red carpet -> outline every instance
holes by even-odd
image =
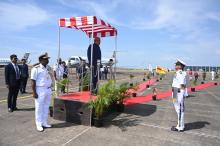
[[[155,83],[156,81],[156,79],[154,78],[152,79],[151,79],[142,83],[138,85],[138,89],[137,92],[142,92],[146,89],[146,85],[151,85]]]
[[[90,93],[89,91],[85,91],[83,92],[75,92],[59,96],[59,98],[67,100],[77,100],[83,102],[87,102],[91,99],[95,99],[97,97],[92,95],[90,99]],[[125,106],[126,105],[130,105],[143,103],[148,102],[152,100],[152,94],[147,94],[149,95],[134,97],[135,98],[130,98],[124,101]],[[172,94],[171,90],[169,90],[167,91],[161,92],[157,94],[157,99],[164,99],[162,98],[170,97]],[[145,88],[146,90],[146,85],[150,83],[151,86],[151,84],[155,83],[156,79],[151,79],[151,81],[150,82],[148,81],[145,82],[140,84],[139,87],[138,92],[140,92],[144,91]],[[207,82],[209,83],[202,84],[195,86],[196,90],[201,90],[211,86],[214,86],[214,82]],[[188,92],[191,92],[190,87],[188,88]],[[220,82],[217,83],[220,84]]]
[[[124,101],[125,106],[126,105],[130,105],[143,103],[148,102],[152,100],[152,94],[147,94],[149,95],[134,97],[135,98],[130,98]],[[170,90],[168,91],[161,92],[157,94],[157,99],[162,99],[168,97],[170,97],[172,95],[172,91]],[[195,86],[194,86],[196,90],[201,90],[211,86],[214,86],[214,82],[207,82],[209,83],[202,84]],[[188,92],[191,92],[190,87],[188,88]],[[217,83],[220,84],[220,82]]]

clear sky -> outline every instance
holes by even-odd
[[[0,3],[0,57],[8,57],[13,53],[17,54],[20,59],[25,52],[30,52],[31,63],[35,63],[39,55],[47,51],[51,57],[50,62],[54,63],[57,57],[58,47],[58,19],[62,17],[68,17],[94,15],[110,23],[118,29],[118,54],[119,66],[139,68],[148,66],[148,64],[165,66],[166,67],[173,67],[176,58],[182,59],[189,65],[216,65],[220,66],[220,0],[1,0]],[[86,56],[86,51],[89,43],[89,39],[83,32],[72,29],[61,28],[61,58],[66,59],[70,56]],[[101,46],[103,57],[111,57],[114,46],[114,37],[102,38]]]

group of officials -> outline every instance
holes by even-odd
[[[67,67],[65,63],[60,59],[58,60],[58,64],[54,66],[53,74],[50,73],[50,68],[48,65],[50,56],[46,53],[39,56],[39,63],[34,65],[31,71],[31,80],[32,84],[33,96],[35,100],[35,122],[37,130],[41,132],[44,131],[44,128],[49,128],[52,126],[48,124],[48,119],[49,107],[51,99],[52,91],[51,87],[52,85],[52,79],[54,76],[55,84],[55,88],[57,88],[57,83],[63,78],[67,77],[68,73]],[[11,62],[5,68],[5,79],[6,85],[9,91],[8,94],[8,111],[11,112],[18,109],[16,105],[17,97],[20,88],[21,93],[26,93],[26,84],[29,76],[28,71],[28,67],[25,61],[27,60],[22,60],[22,66],[17,64],[18,57],[14,54],[10,56]],[[89,62],[89,66],[92,71],[92,89],[93,93],[97,93],[97,83],[98,79],[97,72],[98,69],[97,64],[98,59],[101,61],[101,50],[99,46],[100,44],[100,38],[96,37],[93,46],[89,45],[87,52]],[[91,61],[91,50],[93,47],[93,56]],[[60,90],[65,92],[65,88]]]
[[[50,73],[48,64],[49,62],[49,58],[47,53],[39,56],[39,63],[32,68],[31,72],[31,76],[33,95],[35,99],[35,122],[37,130],[41,132],[46,128],[50,128],[52,126],[47,123],[48,117],[49,107],[51,99],[52,91],[51,87],[52,85],[52,74]],[[174,107],[177,114],[177,126],[173,126],[170,130],[175,131],[183,132],[185,127],[184,126],[184,112],[185,108],[184,103],[186,87],[186,72],[183,70],[186,64],[182,60],[177,60],[175,67],[176,71],[175,75],[173,79],[172,88],[172,95]],[[5,76],[6,84],[9,90],[8,97],[8,105],[9,113],[17,109],[16,105],[16,101],[18,92],[20,85],[20,79],[24,77],[24,78],[28,78],[28,76],[21,76],[21,72],[17,64],[17,55],[11,55],[11,63],[5,67]],[[92,71],[92,93],[96,94],[97,90],[98,73],[98,66],[97,62],[101,61],[101,50],[99,46],[100,44],[100,38],[95,38],[93,46],[89,46],[87,51],[87,55],[89,62],[89,66]],[[58,66],[54,70],[54,78],[56,82],[61,78],[60,73],[60,67],[62,63],[61,58],[58,62]],[[91,60],[91,50],[93,47],[93,55]],[[25,88],[23,86],[21,90],[25,92]],[[91,65],[92,62],[92,67]]]

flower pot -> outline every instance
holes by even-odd
[[[124,104],[122,103],[118,103],[120,104],[116,104],[116,111],[119,112],[124,112]]]
[[[149,88],[150,86],[151,85],[146,85],[146,88]]]
[[[195,88],[191,88],[191,91],[194,92],[195,92]]]
[[[50,117],[53,117],[53,107],[50,106],[49,109],[49,113]]]
[[[147,79],[143,78],[143,82],[144,81]]]
[[[204,84],[204,81],[202,81],[201,84]]]
[[[93,125],[96,127],[103,127],[103,119],[101,118],[95,118],[97,117],[93,118]]]
[[[133,85],[133,83],[130,83],[130,87],[134,86]]]
[[[218,85],[217,81],[216,83],[215,81],[214,85]]]
[[[137,95],[137,93],[132,93],[132,97],[136,97]]]
[[[152,97],[152,101],[153,99],[155,101],[157,98],[156,94],[155,96],[154,94]]]

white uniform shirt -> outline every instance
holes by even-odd
[[[64,72],[64,68],[62,64],[60,65],[61,64],[57,65],[57,63],[54,67],[54,69],[53,69],[56,73],[57,80],[58,79],[62,79],[63,77]]]
[[[46,68],[41,64],[38,65],[32,68],[31,73],[31,79],[36,81],[36,86],[39,87],[51,87],[52,83],[52,80],[48,70],[48,66],[46,66]]]
[[[173,79],[172,87],[181,88],[182,83],[183,84],[186,85],[186,73],[184,71],[180,70],[178,71],[177,71]]]

